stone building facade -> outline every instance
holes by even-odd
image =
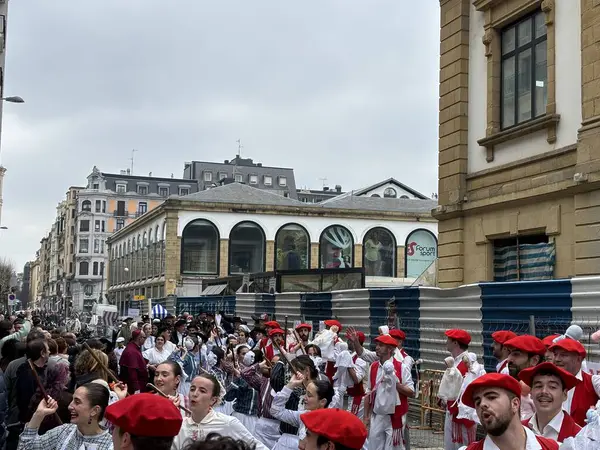
[[[441,12],[439,151],[439,200],[434,215],[439,221],[439,285],[445,288],[480,281],[537,279],[526,271],[537,264],[545,266],[544,278],[558,278],[600,274],[600,94],[600,2],[593,0],[440,0]],[[529,266],[523,252],[535,244],[544,247],[548,257]],[[510,278],[502,278],[502,251],[509,248],[516,252]]]
[[[368,190],[363,197],[347,194],[316,204],[308,204],[238,183],[233,183],[178,199],[172,198],[109,238],[109,296],[121,306],[136,297],[159,298],[169,295],[188,297],[202,294],[202,279],[279,270],[364,267],[367,276],[386,278],[403,278],[407,275],[405,246],[411,246],[417,252],[427,247],[431,261],[435,260],[437,225],[430,213],[437,203],[432,199],[372,197]],[[421,267],[418,260],[414,267]]]

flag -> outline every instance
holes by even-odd
[[[116,324],[118,317],[118,312],[106,311],[104,311],[103,314],[102,319],[101,321],[103,326],[113,326]]]

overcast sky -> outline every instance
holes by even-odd
[[[357,189],[392,176],[427,195],[437,190],[439,0],[321,0],[317,1],[245,0],[95,0],[22,0],[9,2],[5,95],[21,95],[26,104],[4,104],[1,163],[6,167],[2,224],[10,229],[0,231],[0,256],[9,256],[21,272],[23,264],[34,257],[40,241],[55,219],[56,207],[70,185],[83,185],[94,164],[107,173],[129,167],[132,148],[137,149],[134,172],[138,175],[182,176],[184,161],[232,159],[236,152],[236,139],[241,138],[244,146],[242,154],[264,164],[294,168],[298,187],[321,188],[320,178],[327,178],[327,185],[341,184],[345,190]]]

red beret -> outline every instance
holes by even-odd
[[[130,396],[116,402],[106,408],[105,415],[106,419],[122,430],[136,436],[149,437],[173,437],[178,435],[182,424],[182,416],[178,408],[168,399],[152,394],[143,393]]]
[[[325,320],[324,323],[327,327],[337,326],[339,331],[343,330],[342,329],[342,325],[339,321],[335,320],[331,319],[333,320]]]
[[[358,340],[361,345],[365,343],[366,338],[365,334],[363,332],[357,331],[356,334],[358,338]]]
[[[553,345],[555,339],[561,336],[560,334],[554,334],[552,335],[546,336],[546,337],[542,339],[542,341],[546,347],[549,347]]]
[[[515,333],[511,331],[504,330],[500,330],[495,332],[491,334],[492,339],[496,342],[503,345],[505,342],[518,336]]]
[[[504,344],[505,347],[510,347],[523,352],[531,354],[544,355],[546,351],[546,347],[540,339],[534,336],[530,335],[521,335],[507,341]]]
[[[450,329],[445,332],[445,335],[449,338],[457,341],[465,345],[469,345],[471,341],[471,337],[469,333],[467,331],[460,329]]]
[[[264,325],[265,327],[276,328],[281,328],[278,322],[276,321],[267,321],[269,322],[265,322]]]
[[[393,329],[389,331],[389,335],[396,339],[400,340],[404,340],[406,339],[406,335],[404,331],[397,329]]]
[[[533,380],[538,373],[543,372],[551,372],[560,378],[564,385],[564,389],[569,390],[576,386],[579,381],[575,376],[552,363],[548,362],[544,362],[535,366],[520,371],[518,375],[520,380],[530,387],[532,388]]]
[[[301,415],[300,417],[306,428],[306,429],[319,436],[322,436],[333,442],[350,449],[359,450],[363,447],[367,437],[367,431],[365,426],[359,418],[353,414],[347,411],[339,409],[331,409],[327,408],[314,410]]]
[[[386,345],[390,345],[396,347],[398,343],[397,342],[394,338],[388,335],[382,335],[375,338],[375,341],[379,342]]]
[[[576,353],[583,358],[585,358],[587,353],[585,349],[582,344],[578,341],[570,338],[566,338],[558,341],[552,345],[548,350],[553,351],[557,349],[561,349],[567,352]]]
[[[295,327],[296,330],[303,329],[301,328],[306,328],[310,330],[312,330],[312,325],[311,325],[307,323],[301,323]]]
[[[463,404],[472,408],[475,408],[473,396],[476,390],[485,387],[496,387],[504,389],[511,392],[520,398],[521,394],[521,387],[519,381],[508,375],[497,373],[488,373],[476,379],[469,384],[465,390],[461,400]]]
[[[274,335],[279,334],[284,335],[285,333],[282,329],[278,328],[274,328],[270,330],[269,329],[268,336],[270,337]]]

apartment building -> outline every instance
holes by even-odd
[[[481,281],[516,281],[559,278],[600,274],[600,141],[600,57],[597,32],[600,21],[600,3],[586,0],[559,1],[547,0],[441,0],[440,110],[439,123],[439,204],[434,214],[439,221],[439,278],[441,287],[449,287]]]

